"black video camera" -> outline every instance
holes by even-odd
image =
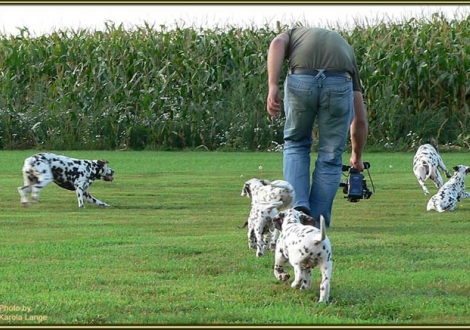
[[[369,199],[373,193],[368,189],[366,181],[363,176],[358,170],[351,167],[352,166],[344,165],[343,164],[342,169],[343,172],[348,172],[348,175],[344,182],[340,183],[340,187],[343,187],[343,193],[348,196],[344,197],[347,198],[349,202],[357,202],[361,199]],[[370,163],[364,161],[364,169],[370,169]],[[369,175],[370,178],[370,172]]]

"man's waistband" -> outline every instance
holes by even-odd
[[[316,76],[319,72],[320,71],[315,69],[301,68],[298,67],[294,68],[290,68],[288,72],[288,74],[299,74]],[[351,78],[351,75],[346,71],[328,70],[326,70],[322,73],[326,76],[339,76],[349,78]]]

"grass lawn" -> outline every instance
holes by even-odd
[[[303,292],[292,289],[288,283],[277,281],[273,274],[274,253],[268,251],[263,258],[255,258],[255,250],[249,250],[245,229],[239,229],[249,215],[250,199],[240,196],[244,182],[251,178],[282,179],[282,153],[221,153],[201,151],[192,152],[157,152],[81,151],[59,152],[76,158],[105,159],[116,172],[114,182],[95,181],[89,193],[112,206],[104,209],[88,203],[79,210],[75,194],[51,184],[41,192],[39,203],[23,209],[17,189],[22,183],[21,167],[24,159],[35,151],[2,151],[0,166],[0,325],[154,325],[169,326],[316,325],[327,326],[350,325],[470,325],[469,231],[470,201],[461,201],[454,212],[438,213],[424,210],[430,196],[426,196],[412,174],[412,153],[366,153],[375,192],[370,199],[349,204],[340,188],[335,201],[331,226],[328,231],[333,250],[333,272],[329,305],[318,303],[320,275],[317,268],[313,272],[312,289]],[[442,153],[442,157],[448,168],[469,162],[465,153]],[[431,195],[437,191],[432,182],[427,182]],[[365,171],[368,186],[372,190],[372,182]],[[350,154],[345,154],[345,165]]]

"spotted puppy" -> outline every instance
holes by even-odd
[[[28,194],[30,193],[33,202],[38,202],[40,191],[52,182],[65,189],[75,191],[78,201],[78,207],[84,208],[84,200],[99,206],[109,206],[108,204],[101,201],[92,196],[88,191],[94,180],[114,181],[114,171],[108,166],[108,162],[104,160],[93,160],[77,159],[51,153],[40,153],[31,156],[25,159],[22,170],[24,182],[24,186],[18,187],[18,191],[21,197],[21,202],[24,206],[28,206]]]
[[[320,285],[320,295],[319,302],[328,302],[330,290],[330,281],[332,274],[332,250],[330,241],[326,234],[326,229],[324,217],[320,215],[320,229],[310,225],[305,225],[301,223],[314,223],[315,220],[302,212],[292,209],[279,212],[274,218],[273,221],[274,226],[282,231],[277,244],[275,254],[274,274],[277,279],[283,281],[289,280],[290,276],[284,269],[284,264],[288,261],[294,270],[295,278],[290,287],[302,290],[310,288],[311,284],[312,270],[318,264],[322,278]]]
[[[279,180],[271,181],[257,178],[253,178],[247,181],[246,181],[241,192],[241,196],[245,196],[251,199],[252,209],[253,211],[253,205],[257,203],[273,203],[282,202],[278,209],[287,209],[292,207],[295,197],[295,193],[291,184],[284,180]],[[279,236],[279,229],[274,229],[270,245],[270,249],[274,251],[277,240]],[[245,222],[244,228],[247,224]]]
[[[424,182],[428,179],[432,180],[437,188],[440,189],[443,184],[443,180],[439,170],[440,169],[444,172],[447,178],[451,178],[451,175],[444,163],[438,152],[438,147],[434,138],[431,138],[430,143],[421,145],[418,149],[413,159],[413,171],[426,196],[430,193]]]
[[[431,197],[427,204],[427,211],[434,210],[441,212],[448,211],[452,211],[455,209],[457,202],[470,197],[470,193],[465,191],[465,180],[467,175],[470,171],[470,167],[463,165],[459,165],[454,167],[453,166],[454,173],[452,177],[441,187],[435,195]]]
[[[265,251],[273,236],[274,228],[272,220],[278,213],[278,209],[282,204],[283,202],[263,203],[254,203],[251,208],[249,216],[243,227],[238,227],[241,229],[248,227],[248,231],[247,235],[248,239],[248,247],[251,249],[256,249],[256,256],[260,257],[264,256]]]
[[[253,178],[247,181],[246,181],[241,192],[241,196],[246,196],[253,201],[258,202],[275,202],[282,201],[282,208],[286,209],[292,207],[295,197],[295,193],[293,188],[291,184],[284,180],[279,180],[271,181],[257,178]]]

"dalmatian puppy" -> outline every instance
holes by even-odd
[[[84,208],[84,200],[99,206],[109,206],[108,204],[101,201],[92,196],[87,190],[95,180],[114,181],[114,171],[108,166],[108,162],[104,160],[91,160],[77,159],[51,153],[38,153],[25,159],[22,170],[24,182],[24,186],[18,187],[18,191],[21,197],[21,202],[25,208],[29,204],[28,195],[30,193],[33,202],[38,202],[40,191],[52,182],[65,189],[75,191],[77,198],[79,207]]]
[[[272,181],[261,179],[253,178],[245,182],[240,196],[246,196],[256,202],[275,202],[280,201],[284,202],[282,207],[286,209],[292,207],[295,197],[295,193],[293,188],[291,184],[284,180],[278,180]]]
[[[311,225],[305,225],[301,223],[315,223],[315,219],[301,212],[294,209],[290,209],[279,212],[273,219],[273,225],[282,231],[277,243],[275,254],[274,275],[278,280],[285,281],[291,277],[284,269],[284,265],[288,261],[294,270],[295,278],[290,287],[302,290],[309,289],[311,285],[312,269],[318,265],[321,273],[322,280],[320,284],[320,295],[319,302],[328,302],[330,290],[330,280],[332,276],[332,250],[330,241],[326,234],[325,218],[320,215],[319,229]]]
[[[470,171],[470,167],[463,165],[460,165],[453,167],[454,173],[452,177],[441,187],[435,195],[431,197],[427,204],[427,211],[434,210],[440,212],[449,211],[453,211],[455,208],[457,203],[465,199],[470,197],[470,193],[465,191],[465,180],[467,175]]]
[[[431,138],[430,143],[421,145],[418,149],[413,159],[413,172],[422,188],[426,196],[430,193],[425,184],[425,182],[428,178],[432,180],[437,188],[441,188],[443,184],[443,180],[439,169],[441,169],[449,179],[451,175],[444,163],[438,152],[438,147],[434,138]]]
[[[258,203],[253,203],[250,212],[249,216],[243,227],[238,227],[241,229],[248,227],[248,231],[247,235],[248,239],[248,245],[249,249],[256,249],[256,257],[263,257],[267,247],[273,236],[274,228],[272,220],[278,212],[278,208],[283,205],[281,201],[269,203],[264,202]]]
[[[241,192],[241,196],[245,196],[251,199],[252,209],[253,211],[253,205],[257,203],[265,203],[282,202],[278,209],[287,209],[292,207],[295,199],[295,193],[291,184],[284,180],[279,180],[271,181],[257,178],[253,178],[247,181],[246,181]],[[274,229],[270,245],[270,249],[274,251],[277,240],[279,236],[279,229]],[[244,228],[247,224],[245,222]]]

